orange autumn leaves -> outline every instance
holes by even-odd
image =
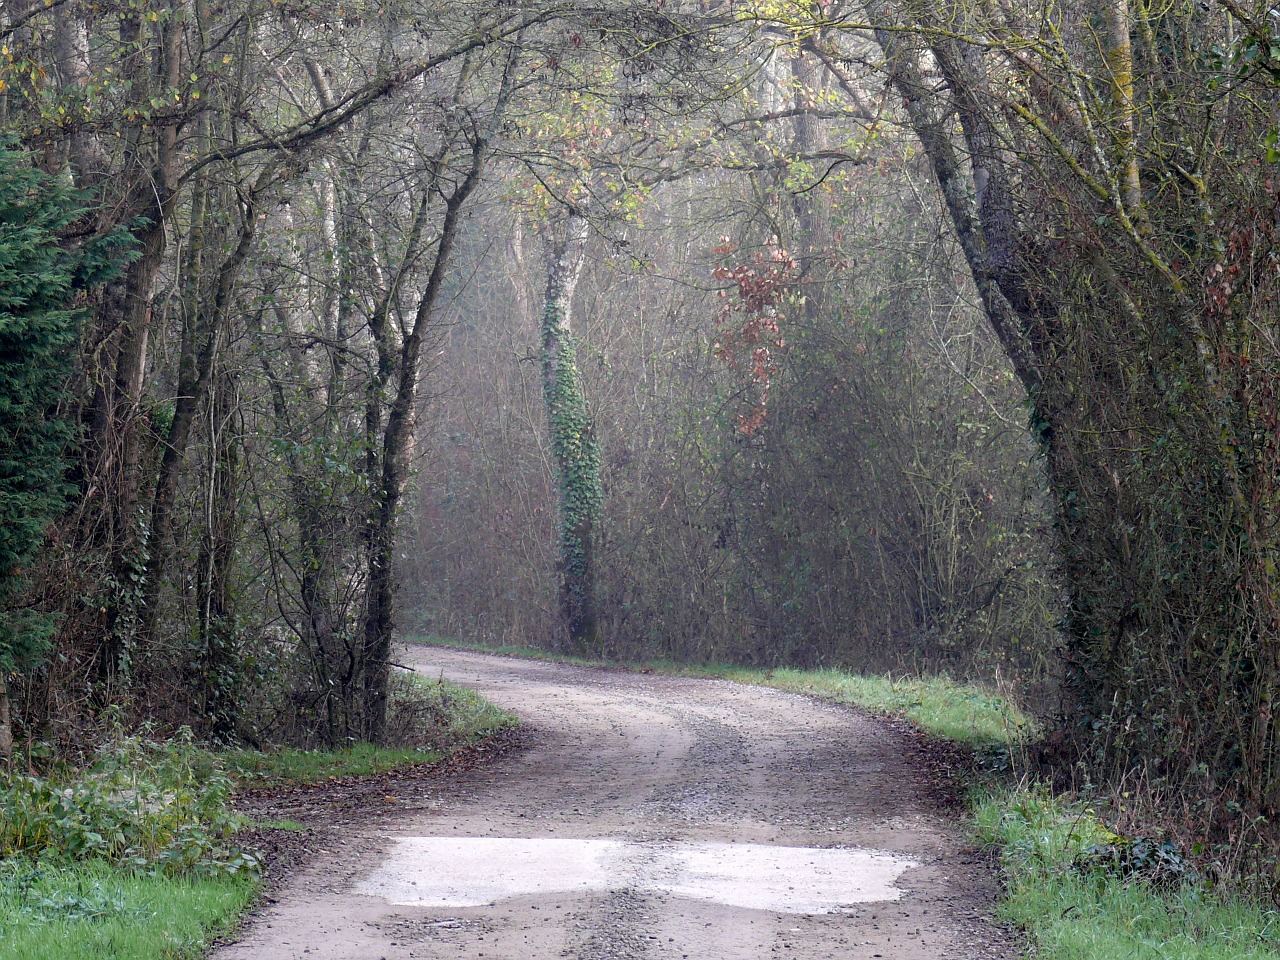
[[[748,369],[752,396],[750,410],[738,415],[737,430],[747,436],[754,435],[766,422],[771,381],[778,371],[777,358],[787,345],[780,325],[786,320],[777,307],[797,279],[797,263],[773,238],[763,250],[756,251],[745,261],[718,264],[711,273],[718,282],[730,284],[716,292],[721,304],[717,319],[717,339],[713,346],[714,355],[732,369]],[[726,259],[738,248],[725,236],[712,253]]]

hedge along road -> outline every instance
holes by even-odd
[[[989,919],[998,887],[989,867],[967,849],[957,824],[930,799],[929,775],[916,746],[889,727],[852,711],[795,695],[726,681],[639,675],[433,648],[414,648],[408,655],[418,670],[465,684],[521,716],[531,735],[529,748],[446,783],[414,811],[353,832],[288,881],[247,927],[243,939],[214,953],[216,960],[401,960],[405,958],[496,958],[500,960],[758,960],[769,957],[920,960],[1018,957],[1014,940]]]

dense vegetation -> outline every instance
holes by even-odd
[[[34,765],[101,736],[107,713],[228,743],[306,747],[395,740],[393,641],[409,628],[605,656],[939,672],[1015,683],[1054,727],[1048,752],[1094,782],[1135,789],[1184,848],[1211,851],[1226,875],[1272,876],[1280,786],[1276,328],[1280,45],[1266,4],[1085,0],[1067,5],[924,0],[569,4],[13,1],[0,17],[0,237],[0,755]]]

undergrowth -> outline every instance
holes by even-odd
[[[390,712],[405,746],[384,748],[359,743],[335,750],[212,751],[197,744],[187,730],[168,740],[157,740],[148,726],[129,736],[117,727],[80,770],[55,768],[48,776],[0,774],[0,960],[58,960],[101,957],[116,960],[182,960],[200,957],[212,937],[231,928],[258,890],[259,858],[236,843],[236,832],[247,824],[228,805],[236,782],[309,783],[333,777],[376,773],[439,760],[455,748],[497,732],[516,721],[471,690],[414,675],[396,681]],[[255,825],[285,830],[303,829],[302,823],[283,821]]]
[[[153,741],[147,729],[130,736],[118,730],[99,747],[91,764],[82,772],[44,777],[17,774],[0,781],[0,856],[59,864],[98,860],[139,871],[172,876],[253,873],[259,864],[252,854],[237,847],[233,839],[241,820],[226,806],[232,785],[218,761],[194,742],[188,730],[167,741]]]
[[[1197,874],[1193,863],[1173,846],[1157,839],[1122,837],[1110,831],[1082,799],[1055,797],[1043,785],[1020,785],[988,791],[974,800],[973,815],[977,840],[998,853],[1006,875],[1007,893],[1000,909],[1001,917],[1029,931],[1035,939],[1037,960],[1267,960],[1280,957],[1280,912],[1225,890],[1217,890]]]
[[[186,730],[167,741],[153,739],[150,727],[128,735],[117,726],[81,770],[57,769],[45,776],[15,774],[0,778],[0,960],[109,957],[121,960],[167,960],[199,956],[210,937],[232,925],[257,889],[258,858],[235,842],[241,819],[227,806],[232,784],[217,758],[197,745]]]
[[[283,747],[260,750],[228,750],[219,754],[228,771],[241,783],[254,788],[288,784],[312,784],[335,778],[376,775],[397,769],[438,762],[458,747],[481,740],[517,723],[515,717],[490,703],[474,691],[441,679],[433,679],[414,674],[401,674],[392,687],[390,711],[398,745],[385,746],[366,743],[355,743],[330,749],[309,750]]]

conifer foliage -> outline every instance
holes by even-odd
[[[58,412],[74,360],[80,317],[77,302],[89,287],[108,279],[124,236],[116,234],[76,246],[61,239],[84,210],[76,196],[33,165],[27,156],[0,140],[0,672],[22,671],[38,662],[49,626],[45,618],[21,606],[25,571],[42,542],[47,525],[64,509],[71,489],[66,478],[66,452],[73,430]]]

